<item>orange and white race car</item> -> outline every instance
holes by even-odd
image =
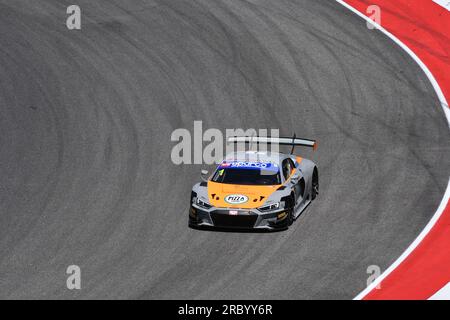
[[[315,163],[310,160],[292,154],[285,154],[277,152],[240,151],[229,154],[217,167],[213,174],[207,178],[208,172],[202,169],[203,181],[194,185],[191,193],[189,215],[189,226],[196,228],[206,227],[244,229],[287,229],[293,222],[318,195],[319,187],[318,169]],[[303,146],[316,147],[316,142],[312,140],[294,138],[246,137],[232,137],[227,140],[232,143],[251,142],[285,145],[296,146]]]

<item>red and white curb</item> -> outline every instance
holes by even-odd
[[[434,0],[432,1],[440,5],[446,9],[450,11],[450,0]]]
[[[429,299],[431,300],[449,300],[450,298],[450,281],[445,287],[440,290]]]
[[[450,179],[443,198],[436,212],[424,229],[409,247],[405,251],[387,270],[362,292],[356,296],[354,300],[368,299],[450,299],[450,265],[446,263],[450,261],[450,251],[448,247],[450,243]],[[411,56],[427,76],[433,87],[438,97],[450,129],[450,108],[439,84],[431,71],[413,50],[392,33],[349,4],[353,0],[335,0],[339,3],[369,23],[392,40]],[[441,6],[450,11],[450,0],[432,0]],[[434,267],[444,260],[444,265],[440,265],[439,271]],[[415,283],[418,273],[423,277]],[[370,5],[366,1],[362,1],[366,5]],[[415,277],[410,275],[416,273]]]

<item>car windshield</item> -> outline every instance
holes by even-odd
[[[266,163],[262,165],[259,163],[250,163],[236,162],[234,163],[226,163],[219,166],[212,178],[213,182],[242,185],[276,185],[281,184],[281,180],[278,166],[270,163]]]

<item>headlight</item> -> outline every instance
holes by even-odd
[[[196,203],[199,206],[203,208],[208,209],[212,207],[210,204],[199,198],[197,198]]]
[[[281,205],[280,202],[275,202],[277,203],[274,203],[258,208],[259,211],[264,212],[274,211],[280,209]]]

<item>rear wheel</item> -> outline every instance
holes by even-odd
[[[312,187],[311,196],[311,200],[314,200],[317,196],[319,193],[319,184],[318,173],[317,168],[314,168],[313,176],[312,181]]]

